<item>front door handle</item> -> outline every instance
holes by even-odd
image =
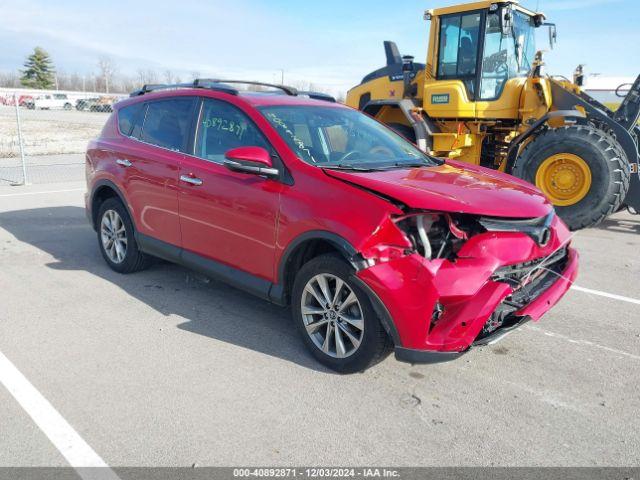
[[[199,186],[203,184],[203,181],[199,178],[194,177],[187,175],[181,175],[180,178],[181,181],[188,183],[195,186]]]
[[[132,164],[128,159],[117,159],[116,162],[117,164],[125,167],[129,167],[133,165]]]

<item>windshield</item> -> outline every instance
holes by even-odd
[[[260,108],[261,112],[300,159],[309,164],[329,168],[338,168],[362,170],[374,170],[399,167],[436,165],[436,161],[419,150],[412,144],[371,118],[357,111],[345,108],[314,106],[269,106]]]

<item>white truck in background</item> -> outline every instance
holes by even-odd
[[[53,93],[47,94],[40,95],[34,98],[33,103],[32,109],[59,109],[70,110],[73,108],[73,104],[66,94],[58,93]]]

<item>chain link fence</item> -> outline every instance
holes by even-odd
[[[84,176],[84,153],[89,140],[98,136],[112,109],[112,105],[122,96],[90,94],[74,92],[40,91],[17,91],[0,91],[0,185],[20,185],[34,183],[46,183],[82,180]]]

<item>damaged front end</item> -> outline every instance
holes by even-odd
[[[445,212],[408,211],[381,226],[372,238],[372,245],[361,251],[367,265],[356,274],[380,299],[392,320],[397,358],[415,363],[438,361],[457,357],[472,346],[491,343],[528,320],[536,321],[564,295],[577,275],[577,253],[570,246],[570,231],[552,212],[544,217],[532,219],[504,219]],[[393,238],[394,242],[379,241]],[[401,242],[396,232],[401,232]]]

